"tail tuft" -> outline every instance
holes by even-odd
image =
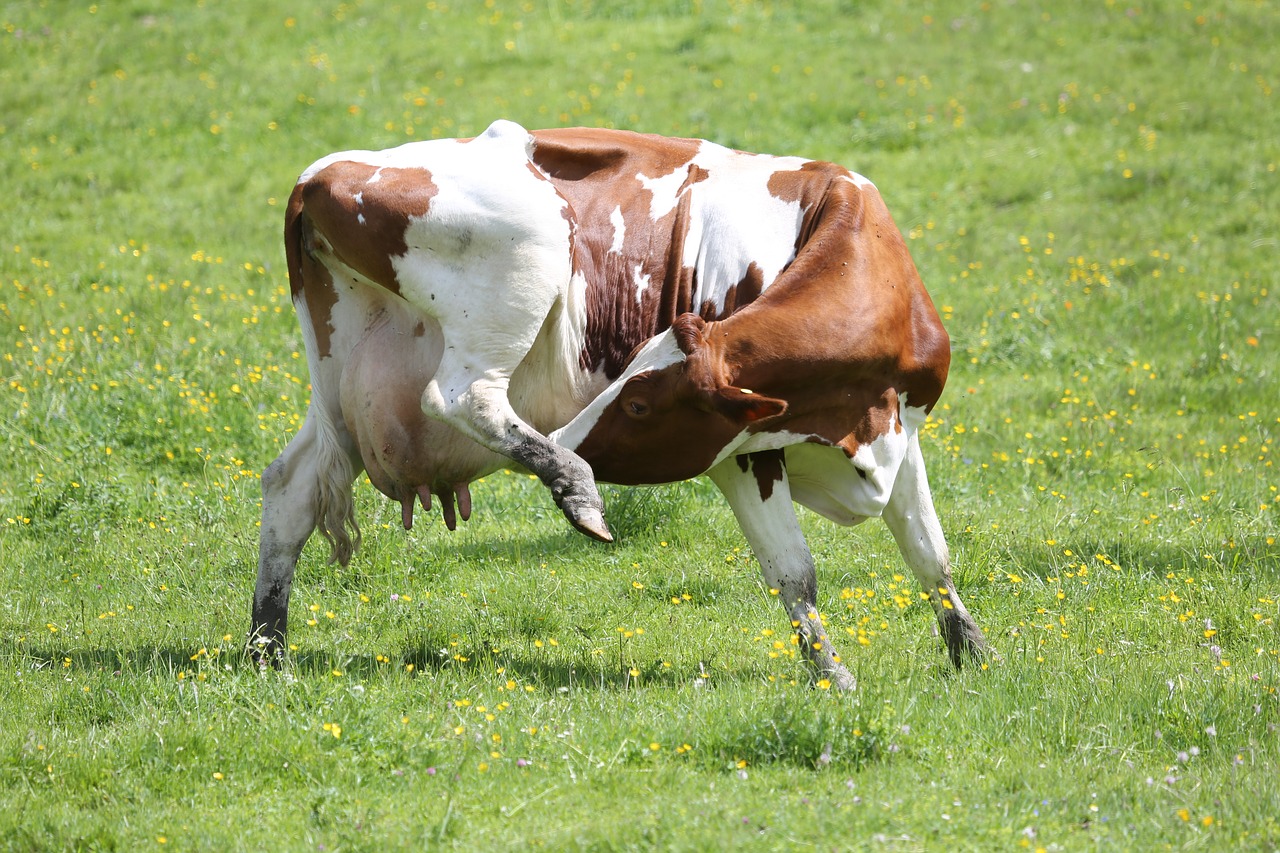
[[[317,485],[317,528],[331,547],[330,563],[338,563],[345,567],[361,543],[361,534],[355,514],[352,485],[355,475],[350,457],[342,448],[332,424],[326,416],[317,419],[320,432],[318,446],[320,459],[317,469],[320,473]]]

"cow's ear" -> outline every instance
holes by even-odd
[[[787,404],[785,400],[757,394],[748,389],[731,386],[723,386],[714,393],[713,405],[718,412],[732,420],[747,424],[781,415],[787,410]]]
[[[672,324],[672,330],[679,348],[686,356],[690,355],[705,342],[705,321],[700,315],[692,313],[685,313],[676,317]]]

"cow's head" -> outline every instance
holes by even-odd
[[[745,439],[751,426],[786,412],[787,402],[732,385],[713,323],[709,327],[698,314],[684,314],[676,319],[671,328],[647,342],[633,356],[623,374],[570,423],[551,435],[554,441],[573,450],[590,464],[598,480],[623,484],[648,484],[685,480],[705,472],[724,452]]]

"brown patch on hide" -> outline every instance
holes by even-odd
[[[298,301],[300,297],[305,305],[316,342],[317,358],[328,358],[331,352],[331,337],[333,330],[332,311],[337,302],[337,295],[331,273],[314,255],[310,225],[303,213],[303,185],[298,185],[293,191],[287,208],[285,231],[286,262],[292,297],[296,307],[301,308]]]
[[[736,459],[740,470],[746,474],[750,469],[756,479],[761,501],[767,501],[772,497],[775,484],[783,481],[785,474],[785,458],[783,450],[773,450],[739,455]]]
[[[769,188],[780,198],[800,201],[804,212],[794,260],[762,294],[745,301],[741,283],[715,321],[707,320],[715,306],[700,305],[704,326],[694,342],[683,329],[679,341],[685,362],[631,379],[624,393],[604,411],[578,451],[602,478],[618,482],[662,482],[699,473],[744,430],[752,433],[784,431],[841,448],[850,456],[891,429],[900,429],[900,402],[930,410],[943,390],[950,360],[949,340],[910,257],[905,242],[873,185],[855,182],[848,171],[831,164],[816,164],[774,175]],[[737,413],[745,390],[775,403],[759,420]],[[646,419],[628,418],[619,408],[630,393],[642,401]],[[652,331],[664,329],[661,314],[652,315]]]
[[[693,310],[694,271],[681,265],[681,252],[689,229],[690,187],[706,179],[707,171],[691,163],[702,142],[609,130],[561,129],[534,132],[533,159],[567,200],[574,224],[573,267],[587,282],[587,331],[579,365],[586,370],[602,369],[608,378],[617,378],[637,346],[672,323],[682,313]],[[641,181],[660,178],[684,171],[674,207],[654,220],[652,216],[653,193]],[[615,219],[622,221],[622,246],[616,247]]]
[[[327,166],[300,186],[303,214],[311,229],[315,249],[326,252],[366,279],[395,293],[400,292],[392,261],[410,251],[406,239],[411,220],[425,216],[438,190],[426,168],[407,169],[375,166],[351,161],[339,161]]]

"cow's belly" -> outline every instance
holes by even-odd
[[[852,459],[839,447],[808,443],[789,446],[785,451],[786,466],[793,499],[817,513],[841,525],[856,525],[867,518],[881,516],[889,500],[898,469],[906,450],[908,438],[905,432],[890,432],[863,449]]]
[[[434,320],[391,306],[372,321],[362,337],[350,351],[342,371],[340,398],[344,421],[359,450],[364,467],[373,485],[387,496],[399,501],[411,500],[422,486],[437,494],[473,481],[510,462],[447,425],[424,415],[421,405],[422,392],[438,367],[442,351],[442,335]]]

